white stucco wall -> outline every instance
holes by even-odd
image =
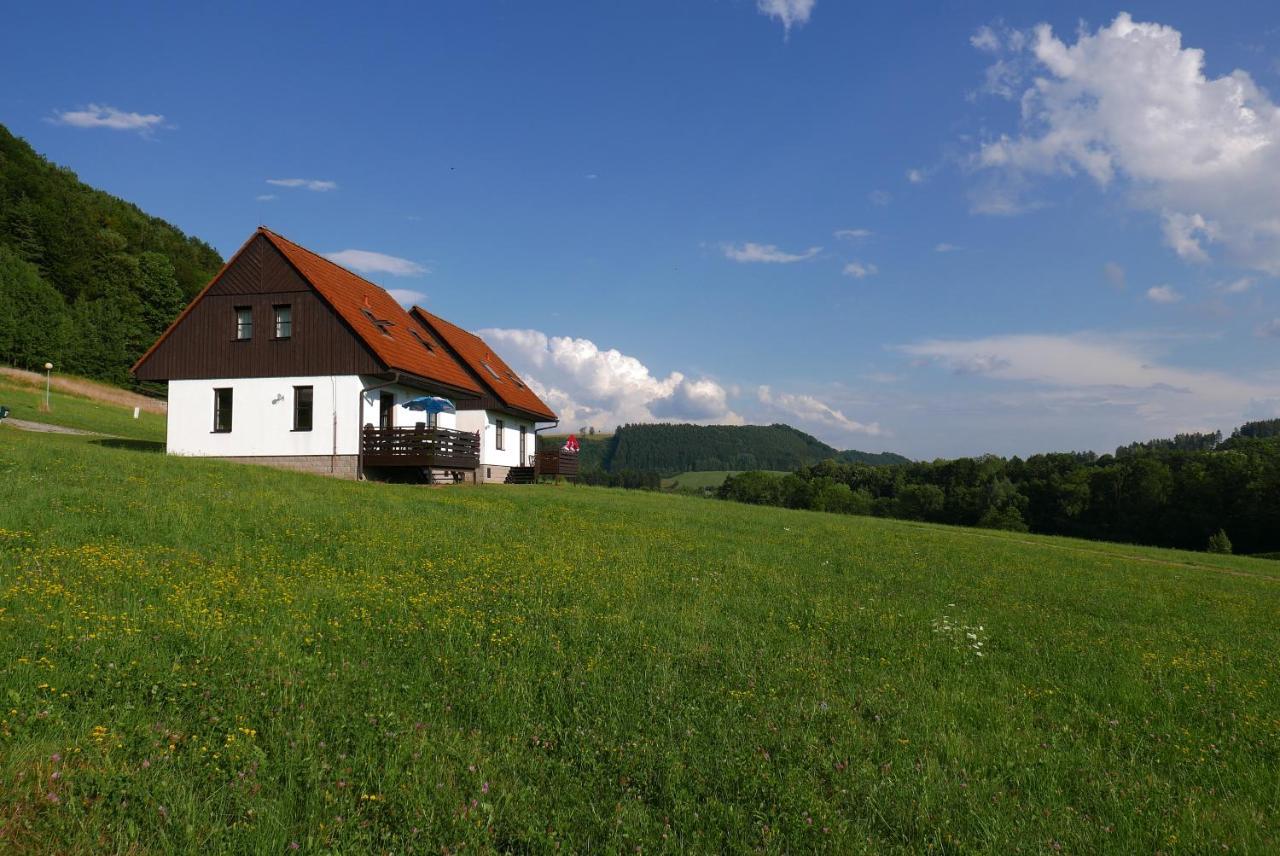
[[[395,392],[397,405],[392,415],[396,427],[409,427],[427,419],[423,413],[406,409],[402,403],[428,393],[421,390],[399,385],[368,390],[381,382],[376,378],[356,376],[241,378],[205,380],[175,380],[169,382],[167,450],[174,455],[230,457],[357,454],[361,396],[365,399],[364,422],[377,426],[381,391]],[[313,386],[313,429],[308,432],[293,432],[294,386]],[[214,433],[214,391],[217,387],[233,389],[232,431],[225,433]],[[458,428],[454,414],[439,414],[437,424],[444,428]],[[335,451],[334,432],[334,413],[337,417],[337,442]]]
[[[483,431],[483,438],[481,456],[481,465],[506,466],[528,466],[528,458],[534,454],[536,441],[534,433],[535,426],[533,422],[500,412],[476,410],[467,410],[457,412],[458,430]],[[526,459],[522,461],[519,454],[519,425],[524,425],[527,431],[526,446]],[[504,423],[504,450],[497,449],[497,437],[496,422],[500,418]]]

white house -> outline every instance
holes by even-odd
[[[355,478],[366,476],[481,481],[532,481],[537,423],[554,423],[558,417],[481,338],[419,308],[405,311],[384,289],[265,228],[259,228],[132,369],[138,379],[169,382],[168,453],[235,459]],[[426,413],[405,405],[426,395],[449,399],[457,412]]]

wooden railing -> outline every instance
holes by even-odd
[[[476,469],[479,465],[481,441],[478,433],[439,428],[389,428],[381,429],[366,427],[362,433],[362,452],[364,466],[406,466],[437,467],[453,469]]]
[[[571,478],[577,478],[579,472],[578,455],[562,450],[538,451],[535,456],[535,463],[536,471],[539,476],[544,475],[563,476]]]

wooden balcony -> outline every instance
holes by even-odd
[[[362,453],[364,467],[421,467],[460,470],[473,470],[479,467],[481,440],[478,433],[439,428],[388,428],[382,429],[366,427],[362,433]]]
[[[535,467],[537,476],[561,476],[571,479],[576,479],[579,472],[578,454],[557,450],[538,451],[535,456]]]

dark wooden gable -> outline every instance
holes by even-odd
[[[144,380],[375,374],[386,368],[310,285],[268,240],[260,234],[251,239],[135,368],[135,375]],[[274,340],[274,306],[290,305],[292,316],[292,336],[285,340]],[[249,306],[253,314],[253,335],[249,341],[236,341],[236,309]]]

